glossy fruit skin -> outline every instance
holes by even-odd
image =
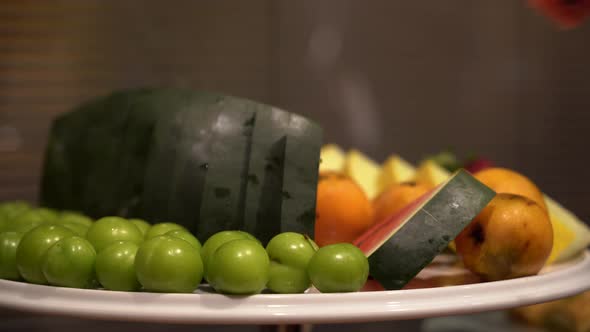
[[[142,233],[144,236],[145,238],[145,236],[151,227],[151,224],[144,220],[140,219],[129,219],[129,221],[133,223]]]
[[[119,241],[109,245],[105,248],[97,255],[95,268],[97,277],[100,284],[106,289],[116,291],[137,291],[142,287],[137,279],[134,263],[139,246],[135,243],[128,241]]]
[[[56,220],[54,212],[46,209],[30,209],[19,214],[7,228],[7,230],[25,233],[34,228],[44,223],[50,223]]]
[[[90,242],[83,238],[78,236],[72,236],[61,240],[57,242],[49,248],[43,258],[42,267],[43,274],[50,285],[65,287],[80,288],[88,288],[92,286],[95,277],[94,268],[96,256],[96,252]]]
[[[164,234],[166,235],[179,238],[184,240],[191,244],[194,247],[200,252],[202,246],[201,245],[200,241],[193,235],[189,232],[184,230],[172,230]]]
[[[520,173],[506,168],[493,167],[484,169],[474,174],[475,178],[477,179],[493,190],[498,193],[505,193],[519,195],[526,197],[534,201],[547,212],[547,207],[542,192],[533,181]]]
[[[311,259],[308,266],[308,274],[314,286],[320,291],[324,293],[345,292],[354,292],[360,290],[367,280],[369,271],[369,263],[362,251],[352,244],[346,243],[339,243],[320,248]]]
[[[553,231],[551,223],[545,210],[533,201],[523,196],[502,193],[497,195],[459,235],[455,240],[457,251],[466,267],[473,272],[488,280],[500,280],[533,275],[539,272],[547,260],[552,250],[553,238]]]
[[[208,263],[209,259],[218,248],[226,242],[238,239],[251,239],[254,237],[247,233],[242,231],[232,230],[226,230],[214,234],[205,241],[201,248],[200,253],[204,267],[204,275],[205,279],[208,279],[207,274],[208,267]]]
[[[314,247],[313,241],[302,234],[291,232],[284,232],[273,237],[269,242],[266,249],[270,262],[269,280],[266,287],[277,293],[301,293],[310,287],[311,282],[307,274],[307,267],[311,258],[316,252],[317,245]]]
[[[54,244],[62,239],[73,236],[75,234],[61,225],[43,224],[33,229],[24,235],[21,240],[17,249],[16,256],[17,265],[19,272],[23,279],[31,283],[40,284],[47,284],[48,282],[42,271],[42,264],[44,256],[49,248]]]
[[[163,235],[168,232],[174,230],[181,230],[188,231],[186,228],[180,225],[175,223],[166,222],[164,223],[160,223],[152,225],[149,229],[145,235],[145,240],[148,240],[154,237],[158,236]]]
[[[65,211],[60,214],[60,216],[57,221],[58,224],[63,224],[67,223],[78,224],[86,226],[87,228],[91,226],[93,224],[93,220],[90,218],[81,214],[74,212],[69,211]]]
[[[208,264],[208,280],[211,286],[218,292],[226,294],[238,294],[243,295],[256,294],[262,291],[265,287],[269,279],[269,274],[270,262],[265,249],[258,242],[248,239],[238,239],[224,243],[218,248],[209,259]]]
[[[376,198],[373,203],[374,211],[374,223],[380,222],[391,216],[392,216],[398,213],[404,208],[414,201],[430,191],[431,187],[423,183],[409,182],[396,184],[389,187]]]
[[[8,231],[13,223],[17,216],[26,211],[32,208],[28,203],[21,201],[13,201],[0,204],[0,232]]]
[[[96,221],[88,230],[86,237],[94,247],[97,252],[99,252],[110,244],[119,241],[130,241],[139,244],[143,242],[144,237],[140,230],[132,223],[125,219],[118,217],[105,217]]]
[[[138,280],[145,290],[155,292],[191,293],[197,288],[201,281],[203,276],[203,267],[199,253],[191,244],[179,238],[164,235],[160,235],[150,239],[141,244],[137,252],[134,264]]]
[[[64,227],[67,228],[77,235],[85,238],[87,234],[89,228],[90,227],[83,224],[72,222],[68,222],[64,223],[59,224]]]
[[[373,224],[373,213],[371,203],[359,185],[358,185],[350,178],[344,175],[337,173],[321,173],[317,189],[317,195],[315,229],[315,235],[314,239],[319,246],[343,242],[351,242],[359,236]]]
[[[4,232],[0,234],[0,279],[15,280],[20,280],[21,278],[17,268],[16,259],[16,253],[18,245],[23,235],[22,233],[14,232]]]

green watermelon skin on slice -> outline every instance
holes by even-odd
[[[496,193],[476,179],[465,170],[458,170],[451,178],[429,193],[420,198],[395,215],[373,226],[353,242],[368,256],[370,267],[370,275],[382,285],[386,290],[396,290],[402,288],[447,247],[449,243],[465,228],[494,197]]]

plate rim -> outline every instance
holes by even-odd
[[[534,276],[491,282],[433,288],[330,294],[261,294],[250,296],[230,296],[218,294],[168,294],[141,292],[124,292],[67,288],[31,284],[23,282],[0,280],[0,307],[46,314],[105,320],[192,324],[291,324],[314,323],[346,323],[425,318],[505,309],[549,301],[571,296],[590,289],[590,252],[586,250],[572,260],[551,266]]]

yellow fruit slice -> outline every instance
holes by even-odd
[[[378,191],[382,192],[386,189],[392,185],[397,184],[404,182],[413,181],[415,177],[416,172],[416,168],[411,164],[402,158],[398,155],[391,155],[386,161],[381,168],[378,179]]]
[[[452,174],[432,160],[426,160],[421,163],[416,172],[415,181],[424,183],[430,185],[434,187],[447,180]]]
[[[544,195],[545,200],[553,228],[554,236],[552,252],[547,262],[549,264],[564,261],[576,255],[590,245],[590,228],[585,224],[576,216],[550,197]]]
[[[377,196],[379,191],[377,186],[380,169],[379,165],[377,163],[366,156],[359,151],[354,149],[349,151],[346,157],[344,165],[344,173],[356,181],[363,190],[367,196],[371,200]]]
[[[342,149],[338,146],[334,144],[327,144],[322,147],[320,151],[320,159],[321,161],[319,167],[319,172],[329,171],[342,172],[344,167],[345,155]]]

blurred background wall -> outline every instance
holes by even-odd
[[[586,220],[590,220],[590,174],[588,170],[590,133],[590,23],[572,31],[561,31],[526,6],[525,1],[457,0],[423,2],[376,0],[369,1],[335,0],[162,1],[68,0],[54,1],[7,0],[0,2],[0,199],[36,199],[43,152],[52,118],[86,99],[117,89],[141,86],[179,86],[219,91],[270,103],[314,118],[324,126],[326,142],[336,142],[347,148],[356,147],[379,161],[396,152],[413,162],[451,146],[460,156],[476,153],[531,176],[542,188]]]

